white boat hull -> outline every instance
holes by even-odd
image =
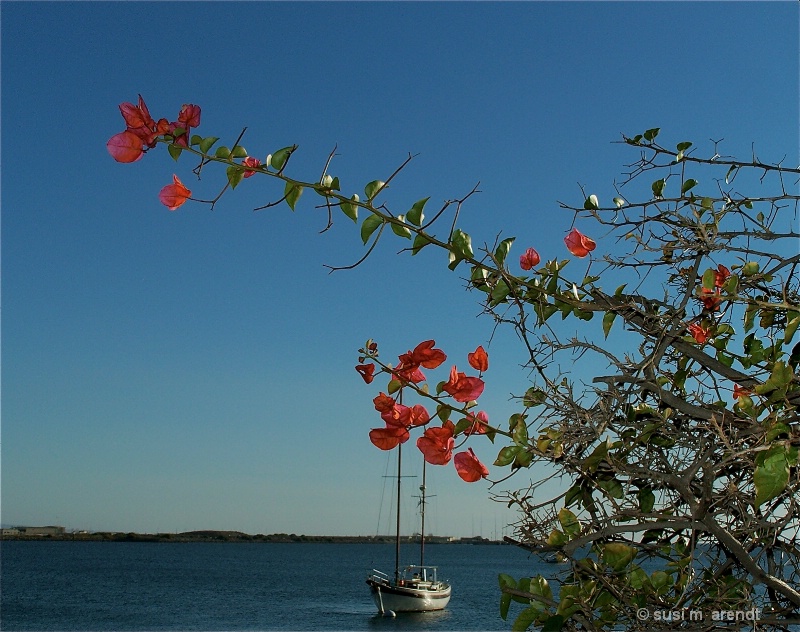
[[[448,605],[451,594],[451,586],[444,582],[427,583],[429,585],[405,586],[393,584],[381,579],[371,577],[366,580],[379,612],[422,612],[442,610]]]

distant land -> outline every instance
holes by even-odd
[[[377,543],[394,543],[396,538],[391,535],[361,536],[323,536],[288,534],[284,533],[252,535],[236,531],[227,531],[205,530],[174,533],[155,533],[67,531],[64,527],[50,526],[46,527],[24,527],[4,528],[0,533],[1,540],[51,541],[160,542],[182,543],[195,542],[275,543],[342,543],[346,544]],[[491,540],[479,536],[462,538],[429,535],[424,538],[427,544],[470,544],[474,545],[507,544],[503,541]],[[419,534],[401,537],[401,543],[419,543]]]

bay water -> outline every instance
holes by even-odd
[[[440,577],[451,582],[454,592],[447,609],[440,612],[398,614],[396,618],[379,617],[364,579],[372,568],[393,573],[394,545],[380,544],[297,543],[180,543],[4,541],[0,543],[0,629],[7,631],[51,631],[74,630],[99,631],[189,630],[206,631],[374,630],[390,632],[402,630],[508,630],[517,610],[514,603],[507,623],[499,617],[498,573],[505,572],[517,578],[539,574],[551,575],[560,569],[511,545],[426,544],[426,563],[438,565]],[[403,546],[401,564],[418,564],[418,548]]]

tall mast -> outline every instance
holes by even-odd
[[[420,503],[421,511],[421,522],[420,545],[420,566],[424,566],[424,552],[425,530],[425,508],[426,500],[425,496],[426,492],[426,463],[423,458],[423,466],[422,485],[420,486],[421,496],[421,505]]]
[[[400,539],[400,532],[401,488],[401,456],[402,452],[401,448],[401,444],[398,444],[398,460],[397,483],[397,499],[396,522],[396,545],[395,568],[395,583],[399,582]]]

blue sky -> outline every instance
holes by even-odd
[[[508,397],[527,388],[522,354],[510,332],[500,332],[488,346],[493,326],[440,252],[396,256],[401,241],[388,238],[359,269],[329,275],[322,264],[352,264],[363,251],[356,227],[340,215],[331,231],[319,235],[326,218],[306,193],[293,214],[285,205],[254,214],[251,209],[280,196],[270,179],[251,178],[223,198],[214,211],[192,203],[171,214],[158,201],[157,194],[175,172],[201,198],[215,194],[224,176],[210,172],[198,183],[185,159],[176,164],[161,150],[130,166],[114,163],[104,142],[124,127],[117,105],[142,93],[155,117],[174,119],[183,102],[202,106],[201,133],[232,142],[246,125],[245,147],[256,157],[297,142],[289,172],[313,181],[336,143],[339,155],[331,168],[347,193],[362,192],[365,182],[386,178],[410,153],[419,154],[385,194],[384,201],[399,213],[430,195],[429,209],[467,193],[479,180],[482,193],[466,204],[460,225],[481,245],[501,233],[519,237],[513,255],[532,245],[546,258],[565,255],[562,240],[573,221],[556,200],[581,203],[579,183],[610,199],[613,182],[635,156],[614,140],[658,126],[667,142],[724,140],[727,153],[749,157],[753,142],[761,160],[798,162],[798,5],[792,2],[552,3],[2,3],[2,30],[2,524],[59,524],[76,529],[139,531],[230,529],[252,533],[373,534],[376,530],[387,456],[370,446],[367,431],[381,424],[370,402],[381,385],[365,386],[352,368],[365,339],[376,338],[387,360],[432,337],[458,365],[479,343],[489,347],[491,365],[481,406],[499,421],[517,410]],[[488,483],[464,484],[450,467],[433,471],[431,526],[436,533],[491,536],[515,516],[487,498]],[[498,448],[477,440],[470,444],[487,464]],[[511,484],[522,488],[536,471],[519,475]]]

